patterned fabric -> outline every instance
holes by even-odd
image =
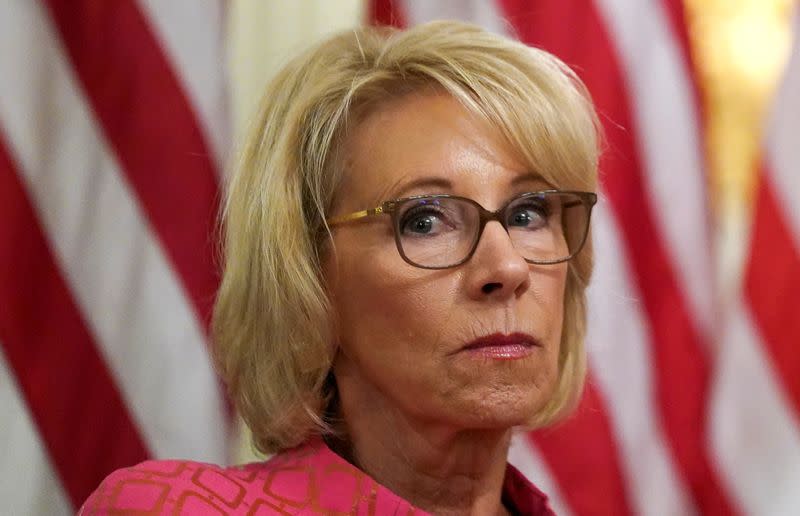
[[[81,508],[80,515],[142,514],[199,515],[239,514],[256,515],[428,515],[381,485],[332,451],[322,441],[316,440],[295,449],[276,456],[269,461],[228,468],[188,461],[147,461],[133,467],[119,470],[107,477]],[[514,507],[518,514],[552,516],[546,497],[513,467],[508,465],[502,498],[507,506]]]

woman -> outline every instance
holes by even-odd
[[[149,462],[112,474],[83,506],[87,514],[125,507],[170,513],[174,510],[283,514],[551,514],[545,496],[506,462],[512,429],[542,427],[567,414],[579,397],[584,376],[585,291],[591,272],[589,225],[597,167],[597,120],[582,84],[566,66],[546,53],[458,22],[437,22],[402,32],[367,27],[332,38],[290,63],[271,84],[231,184],[224,213],[225,270],[213,320],[218,367],[261,452],[277,454],[269,461],[232,469],[187,462]]]

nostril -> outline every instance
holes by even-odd
[[[501,283],[494,282],[492,283],[486,283],[482,288],[482,292],[485,294],[489,294],[496,290],[503,288]]]

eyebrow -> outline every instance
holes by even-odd
[[[417,189],[428,188],[437,188],[446,191],[452,191],[453,187],[452,182],[448,179],[440,177],[423,177],[408,182],[398,187],[389,198],[396,199],[406,197],[409,192]]]
[[[510,183],[512,187],[518,186],[524,183],[531,182],[541,183],[550,189],[551,186],[542,176],[537,173],[533,172],[528,172],[528,173],[515,177]]]
[[[404,198],[413,190],[429,188],[436,188],[442,191],[452,192],[453,188],[453,183],[449,179],[441,177],[422,177],[400,185],[388,198],[393,199]],[[522,184],[532,182],[542,183],[545,187],[550,188],[549,183],[537,173],[533,172],[529,172],[515,177],[510,183],[511,188],[516,187]]]

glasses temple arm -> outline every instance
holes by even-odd
[[[380,214],[384,212],[384,206],[380,206],[375,208],[355,212],[330,218],[326,220],[327,224],[331,226],[358,219]]]

